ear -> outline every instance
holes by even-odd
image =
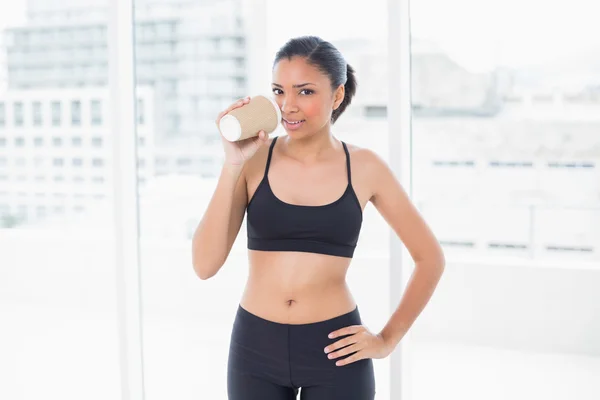
[[[336,109],[340,106],[344,99],[345,95],[345,88],[343,84],[336,89],[336,90],[334,94],[334,99],[333,110],[338,110]]]

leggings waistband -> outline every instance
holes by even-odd
[[[328,325],[347,320],[360,320],[360,314],[357,304],[352,311],[321,321],[317,321],[308,323],[290,324],[273,321],[263,318],[243,308],[241,305],[238,305],[237,316],[243,318],[259,322],[263,324],[283,327],[286,326],[301,328],[306,327],[315,327],[321,325]]]

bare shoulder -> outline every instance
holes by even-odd
[[[381,156],[374,151],[365,147],[361,147],[351,143],[345,143],[348,147],[348,151],[353,160],[356,160],[361,165],[365,167],[372,168],[380,168],[386,166],[386,163]]]
[[[386,161],[376,152],[370,149],[347,143],[349,154],[350,154],[353,182],[363,188],[363,192],[368,194],[367,198],[372,199],[377,193],[382,184],[394,178],[393,174]]]
[[[353,171],[362,175],[366,174],[370,178],[376,178],[379,174],[390,170],[385,160],[376,152],[370,149],[361,147],[348,143],[346,143],[350,154],[351,164]]]

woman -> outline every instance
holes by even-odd
[[[301,400],[373,400],[375,393],[373,358],[384,358],[392,352],[429,300],[444,268],[444,256],[437,241],[386,164],[374,152],[338,141],[331,132],[331,127],[351,102],[357,85],[353,70],[335,47],[319,38],[311,36],[292,39],[277,53],[273,68],[273,94],[282,111],[283,125],[288,134],[271,140],[262,131],[257,138],[235,143],[223,141],[226,158],[215,192],[193,238],[193,267],[202,280],[214,276],[227,259],[246,212],[249,255],[249,275],[232,330],[228,364],[228,394],[230,400],[272,400],[295,399],[301,387]],[[344,280],[359,236],[363,209],[370,200],[407,246],[416,263],[416,269],[399,306],[383,330],[375,334],[362,325],[359,310]],[[249,102],[247,98],[234,103],[216,119]]]

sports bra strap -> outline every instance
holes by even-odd
[[[347,173],[348,177],[348,184],[352,185],[351,184],[352,182],[351,179],[351,172],[350,157],[348,149],[346,143],[342,141],[342,142],[346,156]]]
[[[267,176],[271,160],[273,149],[275,144],[278,137],[276,135],[273,140],[270,146],[264,174],[265,178]]]

